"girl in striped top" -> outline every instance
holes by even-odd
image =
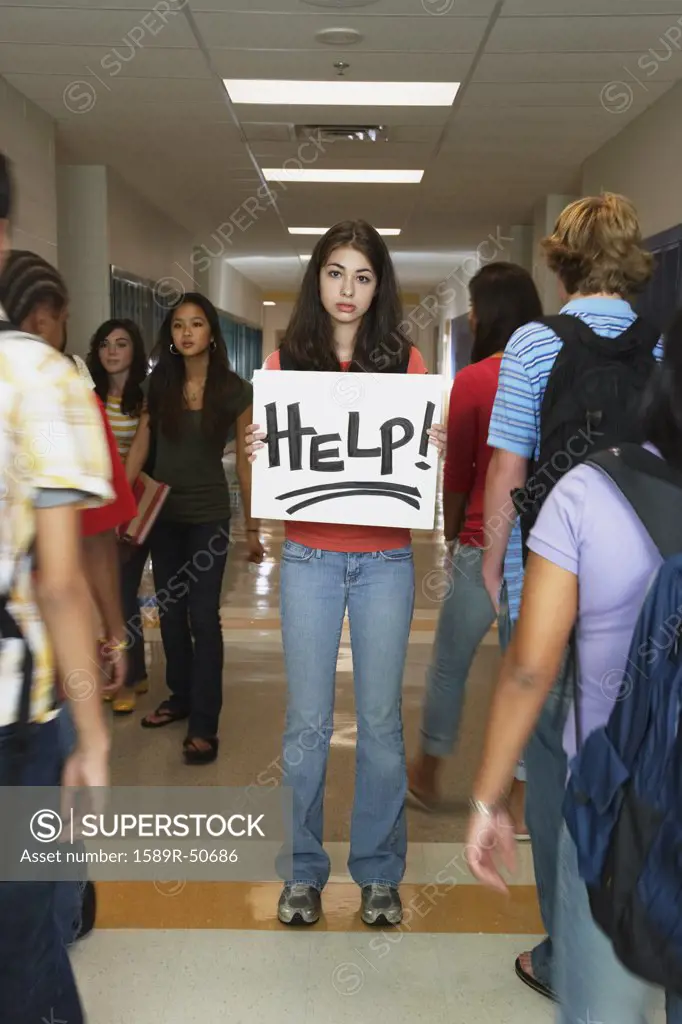
[[[148,363],[142,336],[138,327],[132,320],[115,318],[106,321],[98,327],[91,340],[86,362],[95,384],[96,392],[104,404],[121,459],[125,461],[139,422],[143,400],[141,385],[147,374]],[[115,714],[130,714],[136,707],[136,694],[144,693],[148,688],[143,635],[138,594],[149,550],[149,537],[146,544],[134,547],[120,543],[122,602],[127,632],[131,636],[126,684],[111,703]]]
[[[95,390],[105,405],[109,421],[116,440],[121,458],[124,462],[139,424],[142,402],[141,385],[147,374],[147,360],[144,343],[139,328],[133,321],[126,319],[110,319],[101,324],[92,337],[87,360],[88,367],[95,383]]]

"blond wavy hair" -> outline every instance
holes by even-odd
[[[569,204],[558,217],[553,233],[540,242],[548,267],[558,276],[569,295],[607,293],[625,296],[635,295],[642,290],[651,276],[653,267],[653,256],[642,248],[641,230],[635,206],[625,196],[607,192],[597,196],[584,197]]]

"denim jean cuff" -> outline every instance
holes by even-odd
[[[324,889],[326,883],[307,878],[288,879],[284,884],[287,886],[300,885],[310,886],[320,892]]]
[[[552,947],[549,938],[545,938],[542,942],[537,945],[531,952],[531,960],[533,975],[536,980],[553,991],[552,978]]]
[[[422,734],[421,743],[421,747],[422,753],[431,756],[443,758],[450,756],[454,748],[454,742],[449,743],[447,740],[441,740],[427,739]]]
[[[359,887],[363,888],[370,885],[384,885],[397,890],[402,882],[394,880],[389,880],[385,878],[375,877],[358,882]]]

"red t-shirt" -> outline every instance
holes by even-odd
[[[118,452],[116,441],[107,416],[105,407],[99,396],[95,395],[102,418],[107,440],[112,467],[112,487],[115,493],[115,499],[107,505],[97,508],[83,510],[81,514],[81,528],[83,536],[90,536],[108,531],[128,522],[137,515],[137,504],[130,485],[127,479],[124,467]]]
[[[309,522],[287,521],[285,525],[285,535],[287,539],[308,547],[330,551],[349,552],[367,552],[398,549],[408,546],[411,541],[410,531],[402,528],[386,528],[361,525],[331,524]],[[427,373],[421,354],[417,348],[412,347],[407,373]],[[279,350],[267,357],[263,369],[280,370]],[[343,363],[340,367],[346,371],[350,363]]]
[[[452,387],[449,406],[447,450],[444,471],[444,491],[469,494],[465,521],[458,540],[463,544],[480,548],[483,544],[483,508],[486,474],[493,451],[487,444],[488,430],[498,384],[501,357],[496,355],[464,368],[456,374]]]

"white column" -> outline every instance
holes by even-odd
[[[549,315],[558,312],[561,307],[557,280],[547,267],[540,246],[540,240],[553,232],[557,218],[563,209],[578,197],[571,195],[550,194],[536,204],[534,211],[533,234],[533,275],[543,304],[544,312]]]
[[[57,166],[58,222],[58,246],[59,268],[65,279],[70,293],[70,315],[68,328],[69,352],[85,356],[91,336],[99,325],[110,316],[110,279],[107,190],[107,171],[105,166]]]

